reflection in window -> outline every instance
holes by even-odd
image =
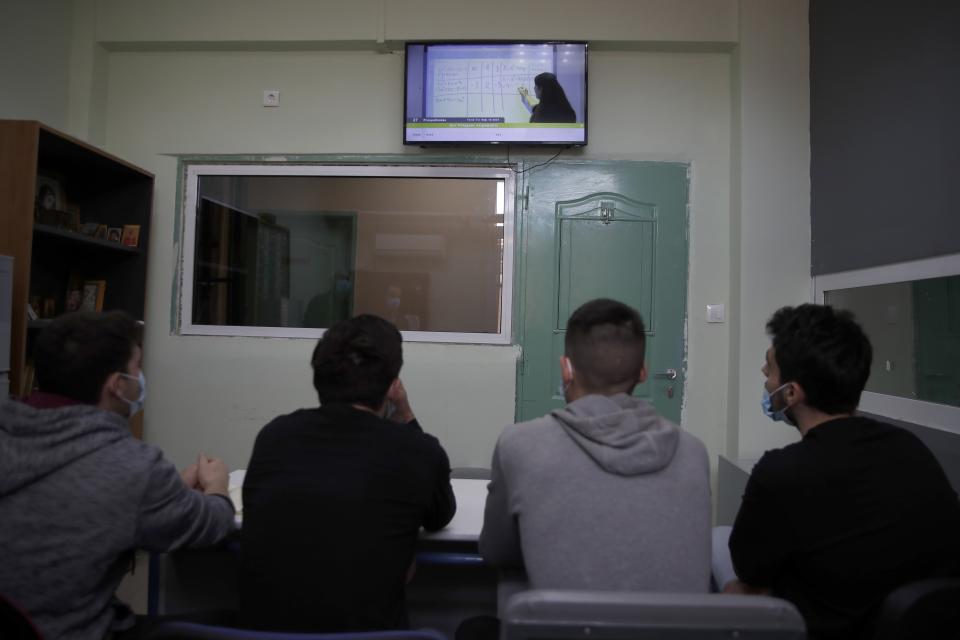
[[[869,336],[874,350],[873,364],[866,390],[879,393],[956,406],[960,406],[960,275],[880,285],[825,291],[825,303],[852,311]]]
[[[323,328],[356,314],[369,313],[388,318],[404,331],[498,334],[501,330],[501,302],[504,261],[504,180],[484,178],[373,177],[298,175],[200,175],[197,188],[194,246],[192,324],[221,326]]]

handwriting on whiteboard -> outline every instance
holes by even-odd
[[[433,65],[433,90],[428,111],[431,117],[502,117],[508,122],[525,122],[529,120],[529,113],[521,102],[518,87],[525,86],[532,96],[534,92],[533,78],[540,73],[553,70],[550,60],[495,59],[461,59],[437,60]]]

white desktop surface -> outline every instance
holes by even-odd
[[[483,522],[483,517],[488,481],[481,479],[462,479],[456,478],[451,481],[457,505],[456,513],[450,523],[440,531],[429,533],[422,531],[421,538],[428,540],[460,542],[475,542],[479,537]],[[240,469],[229,473],[229,494],[237,510],[236,521],[238,527],[242,526],[242,488],[246,470]]]
[[[474,542],[478,540],[482,527],[488,480],[478,479],[455,479],[450,480],[457,503],[457,510],[452,520],[445,528],[433,533],[421,532],[421,538],[430,540]]]

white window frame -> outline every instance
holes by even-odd
[[[824,304],[826,291],[960,275],[960,253],[944,256],[824,275],[814,276],[814,298],[817,303]],[[952,433],[960,434],[960,408],[947,405],[886,394],[864,391],[862,395],[859,410]]]
[[[319,339],[326,329],[314,328],[257,327],[230,325],[199,325],[192,322],[193,279],[195,255],[196,218],[199,178],[206,175],[257,176],[319,176],[399,177],[496,179],[504,182],[503,239],[503,264],[500,311],[500,333],[400,331],[405,341],[416,342],[482,344],[511,344],[513,307],[515,173],[508,167],[496,167],[369,165],[274,164],[234,164],[190,163],[185,165],[184,184],[182,251],[179,305],[179,333],[183,335],[234,336]]]

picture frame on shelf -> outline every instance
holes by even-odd
[[[90,237],[95,237],[97,233],[98,228],[100,225],[96,222],[87,222],[80,225],[79,232],[83,235]]]
[[[62,220],[63,224],[63,228],[79,233],[81,226],[80,209],[78,205],[67,202],[64,210],[64,214]]]
[[[91,311],[98,312],[103,310],[106,280],[92,280],[83,282],[82,299],[80,305],[79,310],[84,311]]]
[[[72,232],[78,233],[80,229],[80,220],[79,209],[74,209],[60,212],[60,217],[58,227],[68,230]]]
[[[94,239],[107,240],[108,234],[108,228],[106,224],[98,224],[94,235]]]
[[[33,363],[29,361],[24,364],[22,369],[20,378],[21,384],[20,396],[25,398],[31,394],[35,386],[35,367]]]
[[[120,243],[122,236],[122,227],[109,227],[107,234],[107,240],[113,242]]]
[[[137,247],[139,243],[140,225],[123,225],[122,232],[121,244],[130,247]]]
[[[59,211],[64,209],[65,205],[65,197],[62,182],[58,177],[52,174],[44,173],[38,173],[36,180],[35,209],[37,212],[46,211]]]
[[[68,313],[79,311],[83,300],[83,293],[82,289],[76,288],[72,288],[67,290],[65,305],[65,312]]]
[[[68,279],[64,308],[65,313],[75,312],[80,310],[83,300],[83,295],[84,281],[79,275],[71,274]]]

